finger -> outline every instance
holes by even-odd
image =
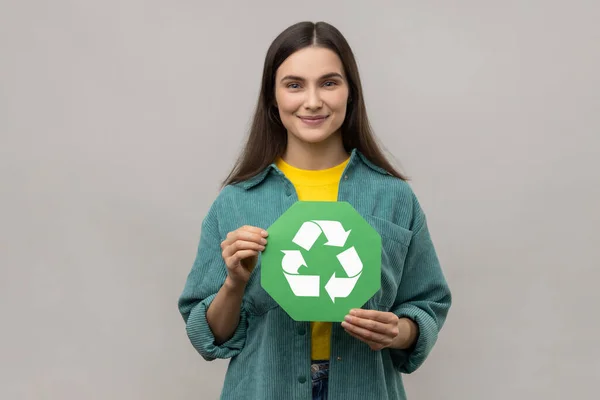
[[[397,323],[384,323],[371,319],[367,319],[354,316],[346,316],[345,321],[351,324],[365,329],[370,331],[379,333],[390,336],[396,336],[398,327],[397,328]]]
[[[353,333],[353,332],[346,330],[347,333],[351,336],[367,344],[371,349],[376,350],[380,350],[385,347],[384,345],[367,340],[360,336]]]
[[[223,252],[223,257],[229,257],[241,250],[250,250],[263,251],[265,248],[265,246],[257,243],[248,241],[238,240],[225,248]]]
[[[346,322],[342,322],[342,327],[348,331],[364,339],[364,341],[369,341],[386,345],[391,342],[392,338],[380,333],[374,332]]]
[[[229,268],[232,268],[240,264],[241,260],[252,257],[258,255],[258,252],[254,250],[240,250],[228,258],[226,259],[226,263]]]
[[[267,242],[265,238],[263,238],[259,235],[246,232],[247,233],[241,233],[238,231],[234,232],[231,232],[225,240],[221,244],[221,249],[224,250],[232,245],[238,241],[251,242],[261,245],[265,246]]]
[[[390,312],[384,312],[375,310],[355,309],[351,309],[349,315],[359,317],[361,318],[373,320],[384,323],[388,323],[396,321],[398,318],[396,315]]]
[[[268,232],[265,230],[261,228],[253,226],[247,225],[246,225],[238,229],[258,234],[263,237],[267,237],[268,236]]]
[[[266,244],[267,242],[266,238],[259,233],[249,231],[241,229],[239,229],[233,232],[232,232],[231,236],[225,239],[232,243],[238,240],[250,241],[262,244]]]

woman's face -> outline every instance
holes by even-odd
[[[309,143],[319,143],[340,135],[340,128],[345,118],[349,92],[349,88],[343,70],[343,66],[339,57],[331,50],[319,47],[307,47],[294,53],[285,60],[277,70],[275,80],[275,99],[281,120],[288,132],[288,139]]]

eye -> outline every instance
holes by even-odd
[[[300,86],[298,83],[289,83],[287,86],[287,88],[293,89],[297,89],[301,87]]]
[[[333,81],[328,81],[324,83],[324,86],[328,87],[332,87],[337,85],[337,82]]]

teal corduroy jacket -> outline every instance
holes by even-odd
[[[191,343],[205,360],[230,359],[220,399],[243,400],[310,400],[312,396],[310,373],[310,322],[295,322],[260,285],[260,258],[245,290],[239,324],[233,336],[225,343],[217,346],[206,318],[206,312],[226,278],[226,266],[222,258],[220,244],[228,233],[244,225],[267,228],[298,200],[293,184],[272,164],[262,172],[249,180],[223,188],[211,206],[203,221],[197,254],[178,303]],[[416,345],[410,350],[385,349],[375,352],[364,343],[346,333],[339,323],[333,323],[329,379],[329,400],[406,399],[401,373],[412,373],[425,361],[434,346],[451,305],[451,294],[431,239],[424,212],[410,186],[372,163],[357,150],[353,150],[339,186],[338,200],[349,202],[382,237],[381,288],[362,308],[393,312],[400,317],[407,317],[418,323],[419,335]]]

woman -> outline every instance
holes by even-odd
[[[285,399],[406,399],[400,373],[412,373],[422,364],[433,347],[451,304],[451,295],[431,241],[424,213],[404,177],[387,162],[370,131],[357,67],[352,51],[341,33],[330,24],[303,22],[289,27],[274,40],[266,55],[260,95],[246,147],[203,221],[197,256],[179,301],[179,308],[192,344],[205,359],[231,358],[221,395],[222,399],[280,400]],[[266,229],[287,209],[298,200],[309,201],[348,201],[382,237],[381,289],[360,309],[351,310],[343,323],[311,323],[293,321],[260,286],[260,256],[268,242]]]

